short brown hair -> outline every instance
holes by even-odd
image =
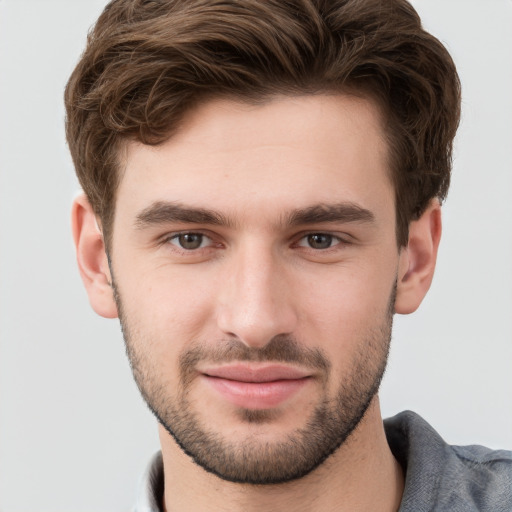
[[[79,180],[96,214],[100,217],[107,248],[110,240],[119,178],[118,159],[120,149],[126,140],[137,140],[146,144],[159,144],[168,139],[186,112],[198,102],[217,96],[226,96],[245,101],[263,101],[277,94],[293,95],[352,91],[376,99],[384,114],[389,145],[391,174],[395,188],[398,245],[407,245],[409,223],[422,213],[432,198],[445,199],[450,180],[452,144],[459,121],[460,107],[460,84],[453,61],[444,46],[434,37],[422,29],[420,17],[406,0],[111,0],[88,36],[87,46],[66,87],[67,138]]]

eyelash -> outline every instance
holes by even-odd
[[[215,245],[211,236],[199,231],[184,231],[182,232],[174,233],[165,237],[162,241],[162,244],[169,244],[174,246],[175,250],[181,251],[186,254],[190,254],[196,252],[200,249],[207,249],[214,245]],[[175,240],[179,240],[179,238],[185,236],[197,236],[202,237],[201,243],[199,247],[197,248],[188,249],[177,244],[171,243]],[[205,247],[201,247],[205,239],[209,239],[210,243]]]
[[[319,232],[313,232],[307,233],[302,235],[294,245],[315,251],[325,252],[335,248],[340,245],[348,245],[349,243],[347,240],[337,235],[327,232],[317,231]],[[312,239],[314,237],[323,237],[327,238],[330,245],[327,247],[322,248],[320,247],[311,247]],[[302,245],[301,242],[307,240],[306,245]]]

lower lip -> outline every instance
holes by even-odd
[[[208,376],[204,376],[205,380],[218,392],[226,399],[233,404],[239,407],[256,410],[270,409],[278,406],[297,393],[309,380],[308,378],[252,383],[254,382],[243,382]]]

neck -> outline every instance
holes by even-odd
[[[223,511],[265,512],[273,510],[301,512],[354,511],[390,512],[398,510],[403,492],[404,479],[401,468],[392,455],[386,440],[377,396],[375,397],[363,419],[345,443],[319,467],[305,477],[285,484],[257,486],[227,482],[197,466],[176,444],[170,435],[160,426],[160,430],[165,478],[164,507],[165,512],[184,510],[192,512],[208,510],[212,512]]]

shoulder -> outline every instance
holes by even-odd
[[[477,510],[512,511],[512,452],[507,450],[492,450],[482,446],[475,445],[471,446],[450,446],[454,457],[449,467],[457,481],[456,489],[481,507]]]
[[[454,446],[447,444],[435,430],[417,414],[407,411],[384,421],[389,445],[393,453],[404,469],[406,480],[401,512],[431,510],[457,512],[484,511],[503,512],[512,510],[512,452],[507,450],[494,450],[481,446]]]

